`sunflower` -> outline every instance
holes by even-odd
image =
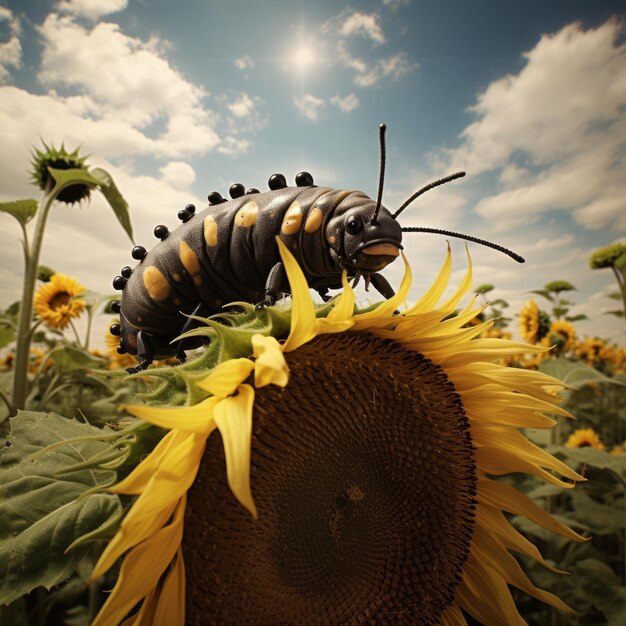
[[[78,318],[85,308],[86,302],[78,297],[85,292],[85,288],[73,278],[62,274],[54,274],[48,282],[42,285],[35,294],[34,305],[35,310],[45,325],[51,328],[60,329],[66,328],[73,318]]]
[[[63,144],[59,150],[43,142],[44,150],[34,149],[33,154],[31,177],[35,185],[45,192],[54,186],[54,181],[49,171],[50,167],[58,170],[79,169],[87,171],[86,161],[87,157],[81,156],[77,148],[69,154]],[[89,198],[91,191],[87,185],[81,184],[74,184],[64,189],[58,194],[57,199],[68,204],[73,204]]]
[[[585,429],[577,429],[571,434],[565,444],[565,447],[570,448],[574,448],[591,447],[600,450],[604,450],[605,446],[600,439],[597,433],[591,428]]]
[[[509,485],[487,477],[522,471],[569,489],[582,477],[524,437],[519,428],[551,428],[556,421],[544,413],[567,416],[550,386],[560,384],[547,375],[499,365],[492,360],[538,349],[510,341],[478,337],[490,324],[464,327],[478,313],[473,300],[457,315],[450,315],[471,286],[471,268],[453,295],[438,307],[451,273],[450,250],[436,281],[417,303],[396,315],[409,291],[411,276],[408,264],[398,294],[380,305],[355,313],[355,298],[344,273],[342,294],[330,304],[316,310],[300,267],[285,247],[278,243],[293,295],[291,311],[273,307],[259,313],[224,314],[229,326],[206,320],[214,339],[203,357],[178,367],[150,370],[163,383],[143,405],[126,406],[129,413],[168,431],[152,452],[110,491],[138,496],[96,565],[91,578],[99,578],[123,555],[118,581],[92,626],[124,624],[303,623],[324,619],[327,623],[396,622],[452,626],[465,625],[464,610],[487,626],[522,623],[508,588],[509,583],[563,611],[572,612],[559,598],[532,585],[510,550],[523,553],[555,572],[533,545],[512,527],[503,512],[524,516],[543,527],[575,541],[582,538]]]
[[[579,358],[586,361],[590,365],[591,365],[600,360],[602,354],[606,348],[606,342],[603,340],[595,338],[587,338],[578,345],[576,352]]]
[[[555,345],[560,353],[569,350],[574,346],[576,338],[576,333],[573,325],[569,322],[561,320],[554,320],[551,325],[547,337],[550,345]]]
[[[519,325],[521,338],[532,344],[536,343],[538,339],[539,325],[539,308],[535,301],[531,299],[522,307],[519,316]]]

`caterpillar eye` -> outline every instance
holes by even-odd
[[[350,234],[354,235],[357,234],[363,230],[363,223],[361,218],[357,215],[352,215],[348,217],[346,224],[346,231]]]

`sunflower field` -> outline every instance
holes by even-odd
[[[0,203],[0,211],[12,216],[21,232],[25,266],[23,297],[0,313],[0,435],[0,626],[73,626],[243,624],[359,624],[617,626],[626,623],[626,348],[579,334],[569,298],[576,286],[558,279],[536,289],[520,311],[512,311],[505,300],[488,300],[494,285],[473,286],[471,258],[453,260],[467,270],[458,285],[451,281],[453,258],[448,248],[436,279],[416,302],[407,302],[412,276],[410,264],[394,297],[362,308],[344,271],[340,293],[324,304],[316,304],[288,238],[276,238],[291,295],[264,309],[241,301],[210,317],[199,317],[185,335],[201,345],[182,364],[173,358],[142,369],[128,350],[120,350],[117,296],[94,293],[71,276],[38,264],[47,222],[57,205],[87,202],[92,193],[102,193],[123,230],[133,239],[129,207],[110,175],[77,153],[45,145],[34,154],[33,182],[43,193],[42,199]],[[612,244],[593,253],[589,271],[612,271],[617,283],[615,316],[625,317],[626,244]],[[91,349],[95,332],[107,336],[108,352]],[[95,322],[103,312],[110,320],[103,329]],[[515,326],[523,342],[512,340]]]

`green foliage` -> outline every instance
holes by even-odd
[[[37,279],[42,282],[50,282],[50,280],[56,273],[56,271],[49,267],[44,265],[39,265],[37,269]]]
[[[612,267],[617,267],[621,270],[624,266],[624,259],[626,259],[626,244],[617,243],[605,246],[594,251],[589,259],[589,265],[591,269],[598,269]]]
[[[128,204],[121,194],[109,173],[100,168],[94,168],[91,173],[99,182],[99,188],[101,192],[105,197],[113,210],[119,222],[129,237],[133,242],[133,235]]]
[[[20,412],[12,421],[12,431],[7,445],[0,456],[0,555],[0,604],[9,603],[40,586],[49,589],[70,577],[87,550],[87,546],[80,545],[69,549],[76,540],[86,533],[118,516],[122,510],[118,496],[106,494],[89,494],[89,490],[106,485],[114,476],[113,472],[101,470],[70,469],[102,451],[108,444],[97,439],[76,441],[76,437],[90,437],[104,434],[101,430],[58,415],[32,412]],[[46,451],[47,447],[59,443],[64,444]],[[59,468],[71,470],[60,475]]]
[[[569,282],[564,280],[555,280],[551,281],[544,285],[544,289],[548,292],[556,294],[560,293],[564,291],[569,291],[576,290],[576,287]]]
[[[0,202],[0,211],[11,215],[24,227],[36,214],[38,207],[38,202],[32,199],[9,202]]]

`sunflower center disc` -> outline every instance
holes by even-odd
[[[70,294],[63,292],[59,292],[53,296],[50,300],[49,305],[50,309],[55,310],[69,304],[71,300]]]
[[[250,484],[259,515],[257,521],[237,502],[227,486],[222,439],[217,432],[210,437],[198,476],[190,492],[183,545],[187,574],[187,624],[339,624],[384,623],[438,624],[443,610],[453,601],[471,541],[476,477],[468,422],[459,396],[441,368],[422,356],[394,343],[361,333],[321,336],[285,356],[291,370],[288,387],[270,386],[255,391]]]

